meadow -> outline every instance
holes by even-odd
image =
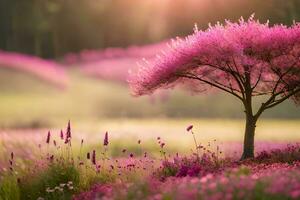
[[[194,33],[184,40],[178,38],[172,41],[167,49],[165,41],[150,45],[108,48],[99,50],[82,50],[76,53],[70,53],[54,61],[18,53],[0,52],[0,200],[114,200],[174,200],[196,199],[203,200],[282,200],[300,199],[300,118],[299,107],[300,25],[296,24],[289,28],[282,25],[273,27],[255,20],[253,14],[247,21],[242,18],[236,23],[226,21],[224,26],[217,24],[204,33],[195,26]],[[208,95],[208,89],[219,89],[232,95],[225,95],[214,90]],[[285,101],[290,98],[295,102]],[[143,95],[149,96],[136,98]]]
[[[168,120],[164,119],[146,120],[122,120],[104,120],[95,126],[95,130],[85,129],[91,125],[69,126],[60,130],[32,129],[2,130],[0,134],[1,148],[0,165],[1,187],[0,194],[1,200],[16,199],[184,199],[188,196],[195,199],[296,199],[300,197],[299,187],[300,181],[299,166],[300,146],[298,145],[300,124],[298,120],[281,122],[272,120],[263,121],[259,130],[260,135],[256,143],[256,160],[238,161],[242,150],[241,139],[242,122],[238,120],[208,120],[202,119]],[[199,148],[195,148],[193,134],[195,135]],[[195,126],[187,132],[186,127],[191,123]],[[280,127],[286,127],[284,136]],[[108,131],[107,138],[104,134]]]

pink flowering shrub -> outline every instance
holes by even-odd
[[[270,151],[263,151],[257,154],[255,161],[257,162],[272,163],[276,163],[280,162],[285,163],[292,163],[295,161],[300,161],[300,148],[299,144],[295,144],[297,145],[288,145],[286,148],[282,149],[274,149]]]
[[[109,48],[104,50],[96,51],[85,51],[80,54],[78,58],[78,63],[80,67],[85,74],[106,80],[110,80],[127,84],[128,76],[130,71],[136,71],[141,60],[146,59],[151,60],[155,58],[157,52],[160,52],[167,48],[166,42],[160,42],[162,43],[153,44],[142,46],[133,46],[126,48]]]
[[[112,59],[127,58],[149,58],[154,57],[157,53],[158,52],[165,50],[167,47],[167,43],[164,41],[158,43],[141,46],[130,46],[126,48],[109,48],[97,50],[84,50],[77,54],[73,53],[67,54],[64,58],[64,62],[70,64],[77,64],[98,62],[99,61],[108,59],[108,60]]]
[[[15,53],[0,51],[0,67],[5,68],[21,71],[35,75],[36,77],[54,84],[60,87],[64,87],[67,83],[67,77],[63,67],[55,62],[42,59],[37,57],[29,56],[17,53]]]
[[[138,63],[139,59],[122,57],[123,58],[116,58],[106,59],[100,60],[96,62],[89,62],[85,64],[80,64],[80,67],[84,74],[86,74],[90,76],[104,80],[114,81],[119,83],[126,84],[128,78],[128,74],[129,70],[133,70],[138,68],[137,61]]]

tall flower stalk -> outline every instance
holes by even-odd
[[[198,160],[200,156],[199,149],[199,145],[198,145],[196,137],[192,129],[193,129],[193,125],[189,125],[186,129],[187,132],[191,132],[191,133],[193,137],[193,139],[195,146],[197,154],[197,155]]]
[[[103,154],[104,158],[103,159],[103,166],[105,164],[105,160],[109,158],[107,158],[107,153],[109,141],[108,136],[108,132],[106,131],[103,142],[104,151]]]

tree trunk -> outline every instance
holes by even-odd
[[[244,139],[243,153],[241,159],[242,160],[249,158],[254,158],[254,138],[256,125],[256,121],[257,121],[254,116],[246,114],[246,123]]]

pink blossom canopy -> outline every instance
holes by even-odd
[[[205,31],[199,31],[196,26],[193,34],[183,39],[177,39],[172,42],[169,49],[157,56],[155,60],[142,66],[136,74],[132,74],[129,82],[134,95],[143,95],[152,93],[155,89],[173,87],[179,83],[190,86],[193,91],[198,92],[205,90],[212,87],[226,91],[242,99],[242,95],[247,89],[244,83],[248,80],[251,87],[251,95],[254,96],[271,94],[294,98],[294,100],[299,100],[300,76],[300,24],[295,24],[290,27],[279,25],[270,26],[269,23],[261,23],[251,17],[246,21],[242,19],[235,23],[228,21],[224,25],[218,24]]]

